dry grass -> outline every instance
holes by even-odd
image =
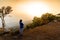
[[[0,37],[1,40],[5,40],[5,39],[8,40],[60,40],[60,22],[55,22],[57,23],[53,22],[51,22],[47,24],[42,26],[37,27],[33,29],[27,30],[24,31],[23,36],[18,37],[18,35],[14,36],[7,36],[9,35],[5,36],[7,35],[1,36]],[[3,39],[2,38],[3,36]],[[14,38],[15,37],[17,38]]]
[[[38,27],[26,32],[26,34],[24,31],[24,35],[23,40],[60,40],[60,22],[54,23],[55,22],[51,22],[49,23],[46,25],[45,25]]]
[[[3,28],[0,28],[0,32],[3,32]]]

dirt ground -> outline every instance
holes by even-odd
[[[60,40],[60,22],[51,22],[47,24],[42,26],[37,27],[33,29],[27,30],[24,31],[23,36],[19,36],[19,35],[12,36],[8,34],[7,34],[0,36],[0,40]]]

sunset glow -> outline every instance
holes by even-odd
[[[11,6],[13,11],[9,14],[5,16],[4,20],[5,18],[6,27],[12,27],[18,25],[19,25],[19,20],[22,19],[23,19],[23,21],[26,25],[26,22],[29,22],[33,20],[34,16],[41,17],[41,15],[42,15],[48,12],[49,13],[56,14],[60,13],[60,0],[0,0],[0,10],[1,8],[1,7],[6,6],[4,7]],[[2,20],[0,18],[0,27],[2,27],[2,22],[1,24]]]
[[[19,9],[20,10],[27,13],[32,16],[35,17],[33,16],[38,16],[39,17],[44,13],[45,13],[49,11],[49,8],[46,4],[42,3],[35,2],[33,3],[30,2],[30,3],[20,6],[19,4],[16,8],[16,11],[17,9],[20,13]]]

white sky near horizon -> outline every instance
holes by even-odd
[[[55,14],[60,13],[60,0],[0,0],[0,8],[3,6],[11,6],[13,11],[12,11],[10,15],[9,13],[9,15],[5,17],[5,21],[7,26],[15,26],[17,23],[18,25],[19,19],[23,19],[23,21],[32,20],[34,16],[41,16],[42,14],[47,12]],[[3,26],[1,24],[1,20],[0,22],[0,26]]]

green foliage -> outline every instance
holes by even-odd
[[[56,16],[52,14],[48,13],[44,14],[40,17],[34,17],[32,21],[34,22],[29,24],[26,26],[26,29],[29,29],[39,26],[46,24],[54,20],[55,18],[56,20]]]
[[[30,29],[34,28],[34,24],[32,23],[29,24],[25,26],[27,27],[24,29]]]
[[[34,17],[33,22],[34,25],[36,26],[40,25],[40,18],[36,17]]]
[[[60,22],[60,17],[56,17],[56,20]]]
[[[60,14],[59,12],[56,16],[56,20],[60,22]]]
[[[56,17],[56,16],[49,13],[45,13],[47,14],[43,14],[41,17],[42,20],[43,18],[43,23],[45,24],[50,22],[54,20]]]

